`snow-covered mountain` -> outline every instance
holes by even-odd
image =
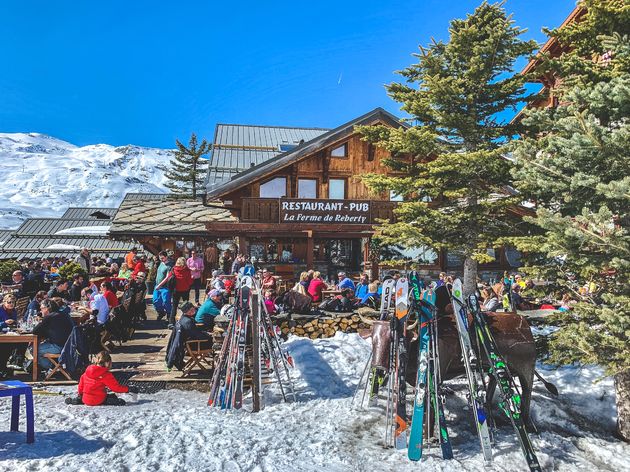
[[[15,228],[25,219],[31,217],[58,217],[70,206],[101,207],[117,207],[127,192],[166,192],[164,173],[171,158],[171,150],[148,148],[131,145],[118,147],[102,144],[79,147],[67,142],[40,133],[0,133],[0,229]]]

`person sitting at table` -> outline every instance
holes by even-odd
[[[112,283],[107,281],[101,283],[101,292],[106,299],[110,310],[116,307],[120,304]]]
[[[93,286],[90,292],[87,292],[89,297],[90,303],[90,309],[98,311],[96,320],[98,324],[102,326],[108,321],[109,313],[110,309],[108,301],[104,293],[106,289],[101,285],[101,292],[96,292],[93,290],[97,287]]]
[[[366,273],[361,274],[359,283],[356,286],[355,293],[355,297],[361,301],[367,294],[369,290],[369,279]]]
[[[308,276],[307,272],[302,272],[300,275],[299,280],[292,289],[294,291],[306,296],[310,296],[307,291],[308,285]]]
[[[313,273],[313,277],[309,285],[308,289],[308,293],[314,302],[318,302],[322,301],[322,291],[326,289],[327,287],[326,283],[322,280],[320,271],[316,271]]]
[[[132,271],[128,266],[126,263],[122,263],[120,270],[118,273],[117,277],[123,279],[128,279],[131,277]]]
[[[197,311],[195,317],[195,322],[199,324],[203,324],[207,330],[212,331],[214,328],[215,317],[220,314],[220,310],[223,301],[221,292],[215,289],[214,289],[209,292],[206,300]]]
[[[77,273],[73,275],[73,282],[69,290],[69,296],[68,300],[72,302],[76,302],[81,300],[81,293],[84,287],[84,280],[83,275]]]
[[[222,293],[226,292],[225,291],[225,286],[224,282],[222,278],[222,271],[220,270],[214,270],[211,275],[212,275],[212,278],[209,285],[211,291],[212,289],[216,290]]]
[[[15,307],[16,303],[16,299],[15,295],[11,294],[6,294],[2,299],[2,303],[0,306],[0,329],[8,328],[9,327],[13,327],[17,325],[17,312]]]
[[[49,369],[53,367],[52,363],[43,355],[47,354],[60,354],[62,349],[71,333],[74,326],[72,319],[67,314],[59,312],[59,307],[55,301],[48,299],[44,299],[40,304],[42,321],[33,328],[33,334],[37,335],[39,340],[38,349],[38,362],[41,369]]]
[[[94,364],[89,366],[81,377],[78,386],[78,396],[74,398],[66,398],[65,403],[71,405],[78,405],[97,406],[101,405],[114,406],[122,406],[126,404],[125,400],[117,397],[115,393],[138,393],[138,388],[120,385],[111,372],[112,362],[111,355],[106,351],[100,351],[96,357]],[[108,388],[113,393],[107,393]]]
[[[134,259],[134,266],[130,278],[136,279],[139,273],[144,273],[145,275],[147,271],[146,262],[146,258],[143,256],[135,256]]]
[[[70,296],[68,291],[69,285],[68,280],[64,279],[59,279],[53,287],[49,290],[48,294],[48,298],[60,297],[66,301]]]
[[[262,274],[262,288],[271,290],[275,292],[277,287],[276,280],[273,275],[271,271],[267,269],[263,269]]]
[[[376,281],[369,284],[365,294],[360,298],[359,298],[357,294],[358,304],[364,306],[369,306],[376,309],[378,306],[378,302],[379,298],[378,293],[378,288],[379,284]],[[358,289],[357,292],[358,295]]]
[[[267,289],[264,293],[264,304],[268,314],[271,315],[275,315],[278,311],[278,307],[275,303],[273,299],[273,291]]]
[[[208,333],[203,331],[196,326],[194,319],[197,309],[191,302],[187,301],[180,306],[182,315],[173,328],[168,343],[166,353],[166,363],[169,370],[174,366],[180,370],[183,370],[186,341],[196,340],[205,341],[200,344],[200,349],[209,349],[212,344],[212,337]]]
[[[39,316],[40,310],[40,305],[43,300],[47,298],[47,292],[43,291],[38,291],[27,307],[25,314],[25,322],[32,318]]]
[[[17,298],[21,298],[25,296],[31,297],[36,291],[36,284],[31,280],[25,278],[21,270],[15,270],[12,275],[12,284],[10,287],[16,290],[15,294]]]
[[[347,289],[351,289],[354,293],[355,287],[355,286],[354,282],[350,279],[346,277],[346,273],[342,271],[341,270],[338,274],[338,280],[337,289],[340,290]]]
[[[110,264],[109,271],[111,277],[117,277],[120,269],[119,265],[116,263],[114,262]]]
[[[492,287],[487,287],[484,291],[486,297],[481,307],[482,311],[489,311],[493,312],[500,308],[501,304],[496,293]]]

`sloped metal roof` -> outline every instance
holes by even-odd
[[[180,235],[200,235],[207,234],[206,223],[211,222],[236,222],[230,211],[219,202],[213,203],[211,207],[205,206],[201,200],[173,198],[162,194],[159,199],[149,195],[145,200],[138,198],[124,199],[116,214],[109,232],[110,236],[118,238],[130,238],[134,236],[163,234]]]
[[[37,259],[45,257],[66,257],[70,258],[78,255],[81,248],[86,247],[93,255],[103,255],[106,253],[115,258],[122,257],[133,247],[137,247],[137,244],[130,242],[116,241],[103,237],[26,237],[20,237],[12,236],[0,249],[0,260],[13,259],[19,260],[24,259]],[[73,247],[77,249],[71,249]]]
[[[109,219],[113,218],[118,208],[98,208],[76,207],[69,207],[66,211],[61,217],[63,219],[85,219],[90,220],[95,219],[103,221],[104,219],[93,215],[100,213],[109,217]]]
[[[235,175],[250,168],[261,164],[282,153],[280,145],[296,146],[303,142],[309,141],[327,132],[327,129],[319,128],[308,128],[227,124],[217,124],[212,152],[209,161],[207,179],[207,185],[214,187],[228,181]]]
[[[111,220],[105,220],[91,219],[93,220],[77,219],[49,218],[31,218],[24,221],[20,227],[12,233],[17,236],[24,237],[52,236],[63,230],[66,236],[71,235],[78,235],[83,236],[85,235],[81,228],[103,226],[109,226]],[[77,228],[77,233],[72,232],[73,228]]]
[[[10,238],[11,234],[13,234],[14,230],[0,230],[0,246]]]
[[[246,147],[269,147],[277,149],[279,144],[286,143],[288,144],[293,143],[297,144],[301,140],[308,141],[322,134],[329,130],[322,128],[309,128],[274,126],[265,126],[234,124],[218,124],[216,128],[214,144],[216,146],[228,145]]]
[[[310,140],[306,140],[293,149],[279,153],[263,162],[251,166],[231,176],[230,180],[218,181],[211,180],[213,176],[210,170],[206,188],[207,195],[211,198],[218,198],[261,177],[276,171],[311,154],[316,151],[354,133],[355,126],[366,125],[379,121],[387,122],[393,126],[409,126],[397,117],[379,107],[332,130],[325,130]]]

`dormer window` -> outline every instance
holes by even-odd
[[[342,158],[348,157],[348,143],[345,143],[331,150],[331,157]]]
[[[297,144],[295,143],[282,143],[278,145],[278,148],[280,152],[287,152],[297,147]]]

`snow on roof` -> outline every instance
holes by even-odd
[[[67,228],[58,231],[53,235],[80,235],[103,236],[107,236],[110,226],[106,225],[107,226],[79,226]]]

